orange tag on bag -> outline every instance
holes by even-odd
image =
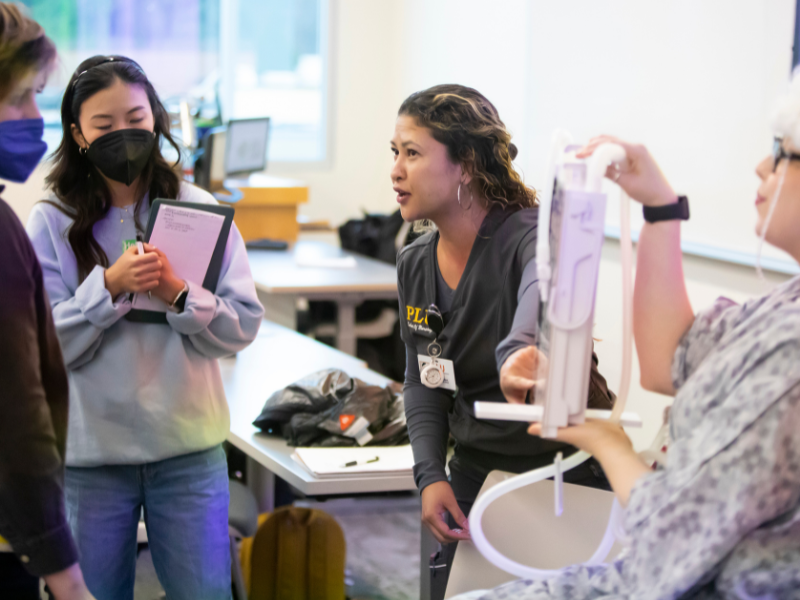
[[[355,420],[355,415],[339,415],[340,427],[343,432],[350,427]]]

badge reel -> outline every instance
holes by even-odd
[[[442,348],[438,341],[438,336],[443,329],[444,325],[442,315],[436,306],[432,304],[426,311],[428,325],[435,335],[434,340],[428,345],[427,351],[431,361],[421,369],[420,375],[422,383],[427,387],[432,389],[439,388],[445,382],[444,370],[438,359],[442,356]]]

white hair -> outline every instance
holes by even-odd
[[[787,92],[778,99],[773,115],[772,122],[773,133],[777,136],[790,141],[795,148],[800,148],[800,66],[794,70]],[[761,258],[763,245],[782,190],[788,166],[786,163],[783,169],[779,171],[779,177],[775,192],[771,198],[768,211],[762,227],[762,231],[759,237],[756,256],[756,271],[760,279],[764,279],[761,267]]]
[[[776,135],[784,138],[790,141],[794,147],[800,149],[800,66],[794,72],[787,93],[780,97],[776,105],[775,111],[773,115],[772,124],[773,130]]]

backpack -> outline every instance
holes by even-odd
[[[351,219],[339,227],[340,244],[342,248],[392,264],[396,264],[397,251],[407,243],[408,232],[407,230],[399,241],[397,237],[403,227],[404,222],[399,209],[390,215],[370,214],[365,212],[363,219]]]
[[[249,600],[345,600],[345,575],[346,545],[342,529],[333,517],[321,510],[286,506],[259,517],[259,527],[254,537],[243,539],[240,551],[241,563]]]

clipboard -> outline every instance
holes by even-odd
[[[234,215],[234,211],[232,207],[212,204],[196,203],[162,199],[157,199],[151,204],[145,237],[145,241],[149,243],[161,206],[173,206],[179,208],[185,208],[213,213],[223,216],[224,220],[202,284],[202,287],[214,293],[217,285],[222,266],[222,262]],[[156,323],[167,324],[167,312],[133,309],[124,316],[129,321],[143,323]]]

